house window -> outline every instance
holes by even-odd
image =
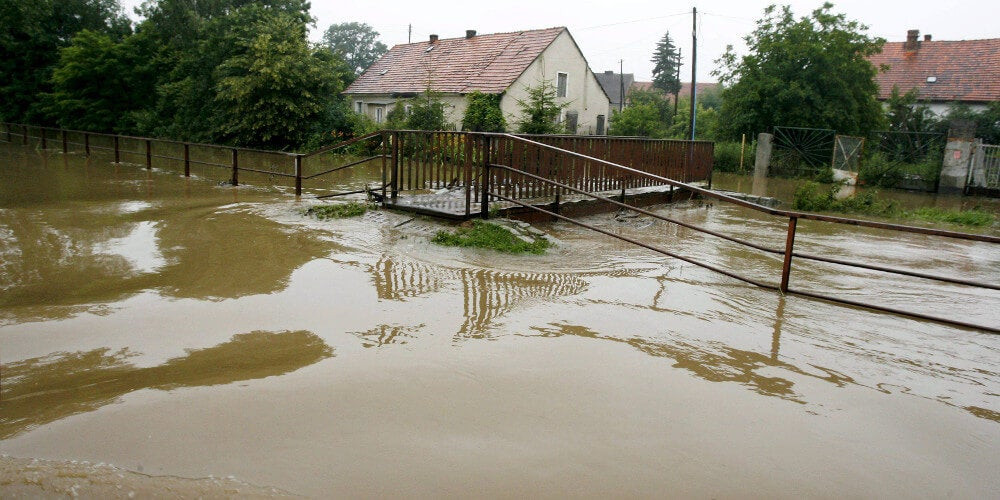
[[[377,106],[375,109],[375,119],[376,123],[381,124],[383,121],[384,106]]]
[[[567,97],[567,83],[568,77],[567,73],[559,72],[557,75],[557,97]]]
[[[355,111],[360,114],[363,113],[363,105],[362,101],[356,101],[355,104]]]
[[[597,115],[596,124],[596,135],[605,135],[605,115]]]
[[[565,126],[565,130],[567,134],[575,135],[577,133],[578,119],[578,111],[568,111],[566,114]]]

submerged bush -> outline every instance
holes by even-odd
[[[542,254],[551,245],[549,241],[541,238],[528,242],[521,239],[507,228],[497,224],[478,220],[474,220],[470,228],[460,228],[455,232],[439,231],[431,241],[438,245],[481,248],[486,248],[505,253],[519,254],[523,253]]]
[[[737,142],[717,142],[714,147],[714,170],[722,172],[744,172],[752,170],[756,153],[755,144],[750,142],[747,143],[743,154],[743,166],[741,170],[740,163],[741,143]]]
[[[343,204],[320,205],[311,207],[304,211],[304,215],[311,215],[321,220],[337,218],[345,218],[363,215],[371,207],[367,204],[358,202],[351,202]]]

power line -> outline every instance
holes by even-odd
[[[679,13],[662,16],[651,17],[645,18],[599,25],[591,26],[577,29],[580,31],[621,25],[662,19],[684,15],[688,15],[688,12],[681,12]]]

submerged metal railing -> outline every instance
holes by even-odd
[[[510,141],[519,141],[550,150],[554,154],[585,160],[631,175],[648,178],[659,183],[684,189],[705,197],[729,203],[773,216],[788,218],[784,248],[771,248],[671,218],[600,195],[582,188],[553,180],[510,165],[491,162],[487,164],[483,192],[482,217],[489,218],[489,202],[491,198],[515,204],[588,229],[710,270],[728,277],[760,287],[779,291],[784,294],[791,294],[974,329],[1000,333],[1000,325],[982,325],[833,296],[789,287],[794,258],[820,262],[985,289],[1000,290],[1000,283],[987,283],[805,253],[794,251],[798,219],[808,220],[940,237],[999,244],[1000,237],[959,232],[775,209],[682,182],[523,138],[507,134],[499,134]],[[782,269],[778,284],[765,283],[684,255],[608,231],[506,194],[501,186],[490,182],[500,178],[491,172],[496,170],[528,178],[551,187],[576,193],[744,246],[782,257]]]

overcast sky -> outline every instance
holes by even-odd
[[[412,24],[412,41],[424,41],[432,33],[444,38],[463,37],[466,29],[476,29],[480,34],[563,26],[568,27],[594,72],[617,69],[622,59],[625,73],[634,73],[637,80],[650,81],[652,65],[649,61],[657,41],[668,31],[681,49],[684,62],[681,80],[690,81],[690,58],[692,43],[692,7],[698,8],[698,81],[716,81],[711,73],[716,67],[715,61],[730,43],[741,50],[743,37],[751,31],[769,2],[742,0],[693,1],[681,2],[624,0],[597,2],[558,0],[509,0],[484,2],[464,0],[429,0],[331,1],[313,0],[311,12],[317,20],[310,38],[318,41],[327,27],[334,23],[354,21],[367,23],[376,29],[385,45],[407,43],[408,26]],[[870,26],[869,33],[893,41],[903,41],[908,29],[919,29],[922,35],[931,34],[935,40],[958,40],[1000,37],[1000,0],[952,1],[904,0],[842,0],[834,3],[834,11]],[[792,0],[777,3],[791,5],[797,16],[804,15],[822,5],[821,1]],[[130,12],[141,0],[123,0],[123,4]]]

